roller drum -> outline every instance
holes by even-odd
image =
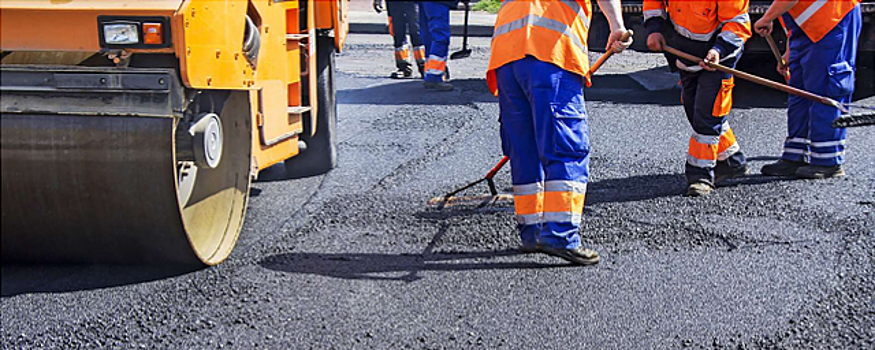
[[[226,258],[234,246],[244,219],[250,176],[250,124],[247,93],[229,93],[216,105],[223,132],[223,152],[221,161],[214,169],[200,168],[196,172],[180,170],[193,165],[176,160],[176,137],[185,104],[174,72],[169,70],[63,69],[48,70],[31,67],[12,69],[3,67],[0,141],[2,166],[2,253],[3,261],[217,264]],[[179,185],[188,185],[181,193]]]

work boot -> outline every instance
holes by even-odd
[[[746,163],[742,165],[737,167],[719,167],[719,166],[715,168],[715,179],[714,183],[719,184],[725,181],[736,178],[740,178],[745,176],[749,174],[749,167]]]
[[[836,178],[845,176],[845,173],[840,165],[830,166],[822,166],[808,165],[806,166],[801,166],[796,170],[795,175],[801,178],[810,179],[817,179]]]
[[[714,189],[714,186],[709,183],[705,182],[695,182],[690,184],[689,184],[685,194],[685,196],[690,197],[696,197],[709,195]]]
[[[439,91],[451,91],[455,88],[454,87],[451,83],[447,82],[427,82],[427,81],[423,83],[423,85],[426,89],[431,89]]]
[[[393,79],[404,79],[412,77],[413,72],[411,68],[407,67],[406,69],[399,69],[391,74],[390,77]]]
[[[774,163],[768,164],[762,167],[761,172],[763,175],[772,176],[795,176],[798,169],[807,165],[807,163],[802,162],[790,161],[781,159]]]
[[[600,257],[597,251],[580,246],[571,249],[561,248],[555,248],[547,246],[541,246],[540,251],[549,255],[561,258],[577,265],[590,265],[598,263],[600,261]]]

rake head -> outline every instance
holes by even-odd
[[[831,123],[831,126],[835,128],[842,128],[857,127],[871,125],[875,125],[875,112],[870,113],[853,115],[843,115],[838,118]]]

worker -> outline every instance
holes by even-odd
[[[732,129],[727,122],[732,105],[732,91],[735,83],[732,75],[714,70],[704,62],[692,62],[666,55],[671,65],[680,71],[681,99],[687,119],[693,130],[689,142],[685,173],[688,186],[685,193],[688,197],[708,195],[715,189],[715,185],[726,180],[747,175],[748,166]],[[647,43],[650,50],[660,52],[666,44],[664,33],[668,35],[672,47],[699,57],[704,57],[705,61],[734,67],[742,54],[744,42],[752,35],[747,0],[715,1],[674,1],[644,0],[644,25],[648,31]],[[667,25],[669,18],[673,26]]]
[[[862,22],[859,0],[831,1],[810,1],[775,1],[760,20],[755,23],[755,30],[763,36],[770,35],[773,28],[773,21],[780,16],[782,24],[789,30],[789,38],[784,60],[788,62],[791,86],[829,97],[841,103],[850,103],[853,96],[856,55]],[[788,99],[788,135],[784,142],[783,153],[779,161],[764,166],[761,171],[764,175],[793,176],[813,179],[845,176],[842,164],[845,159],[846,128],[831,128],[831,123],[842,114],[838,109],[808,100],[791,94]]]
[[[401,1],[387,0],[386,4],[388,15],[390,35],[393,37],[395,62],[397,70],[390,75],[391,78],[396,79],[410,78],[413,73],[412,66],[410,62],[410,51],[407,38],[409,36],[414,58],[421,76],[424,76],[425,54],[425,47],[422,43],[420,36],[419,17],[419,8],[415,1]],[[373,7],[377,13],[383,12],[383,0],[373,0]]]
[[[427,60],[425,66],[425,75],[423,84],[425,88],[440,91],[451,91],[454,87],[449,81],[449,75],[447,67],[447,62],[449,54],[450,34],[450,23],[449,10],[457,5],[457,1],[420,1],[420,20],[421,36],[426,45]]]
[[[589,173],[590,143],[583,92],[583,86],[588,84],[589,63],[587,53],[588,25],[593,14],[589,0],[538,0],[514,1],[506,0],[502,5],[495,24],[490,62],[487,73],[487,85],[499,99],[502,148],[510,160],[517,222],[524,252],[540,252],[559,257],[579,265],[596,264],[600,258],[597,251],[582,247],[579,231]],[[598,0],[599,5],[609,21],[611,31],[606,49],[619,52],[631,45],[631,38],[623,43],[619,40],[626,31],[622,17],[619,0]]]

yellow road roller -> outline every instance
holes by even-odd
[[[327,172],[336,165],[334,54],[342,48],[348,28],[348,0],[3,0],[0,4],[0,91],[2,183],[2,257],[3,261],[217,264],[227,258],[235,245],[245,218],[250,183],[261,170],[284,161],[287,170],[303,176]]]

